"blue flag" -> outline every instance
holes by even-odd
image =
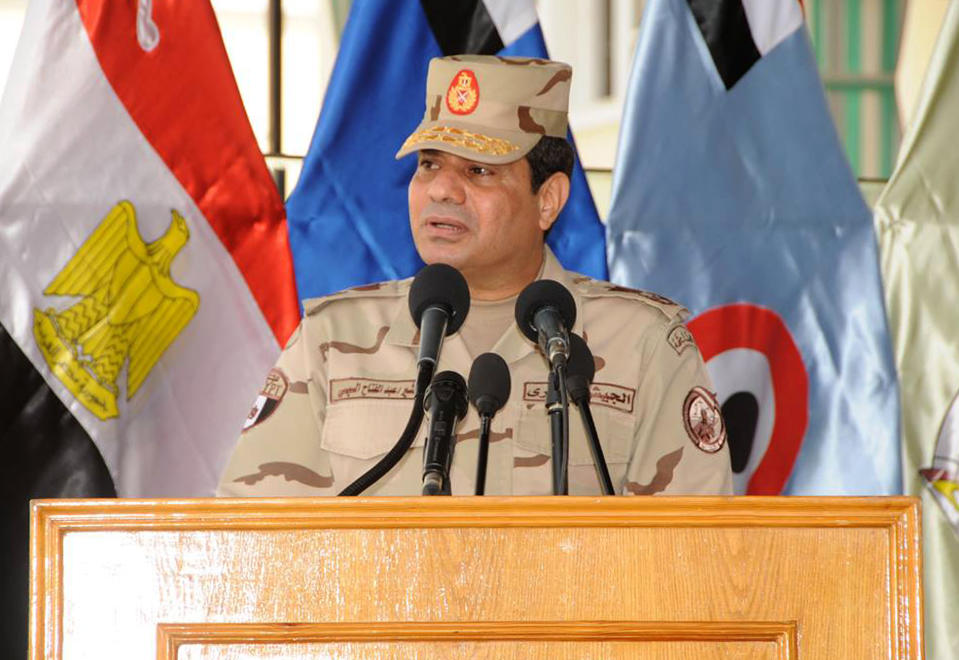
[[[660,292],[687,305],[695,315],[689,324],[713,378],[726,419],[737,492],[756,494],[891,494],[901,492],[898,393],[886,324],[872,221],[836,137],[797,0],[651,0],[642,22],[619,143],[608,229],[610,272],[615,282]]]
[[[289,231],[300,298],[321,296],[354,285],[412,276],[423,264],[416,253],[408,223],[407,186],[417,164],[414,155],[396,162],[394,154],[423,117],[428,61],[433,57],[461,53],[495,54],[546,57],[546,48],[531,0],[520,2],[505,0],[466,1],[436,0],[354,0],[321,113],[297,186],[287,201]],[[578,160],[573,176],[570,200],[547,239],[565,268],[606,279],[605,236]]]

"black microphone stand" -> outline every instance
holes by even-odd
[[[598,439],[598,435],[589,405],[588,397],[580,401],[576,401],[586,434],[600,485],[604,495],[614,495],[615,493],[602,448]]]
[[[568,397],[566,387],[565,366],[560,363],[549,375],[546,403],[547,412],[550,419],[552,458],[552,483],[554,495],[568,495],[569,426],[568,417]]]
[[[485,495],[485,485],[488,457],[489,442],[492,416],[480,414],[479,442],[476,477],[475,484],[475,495]]]
[[[571,332],[567,385],[569,396],[579,409],[601,490],[606,495],[614,495],[615,493],[598,435],[589,405],[590,397],[590,387],[595,371],[595,363],[591,352],[583,338]]]

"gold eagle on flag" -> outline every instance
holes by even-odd
[[[170,276],[170,264],[191,236],[184,218],[174,209],[168,230],[154,242],[147,243],[140,237],[134,206],[128,201],[120,201],[42,293],[49,296],[83,296],[82,300],[62,311],[51,309],[34,311],[34,337],[51,370],[86,408],[102,420],[118,416],[116,379],[128,358],[126,398],[130,399],[140,387],[160,357],[195,314],[199,305],[199,295],[194,291],[176,284]]]

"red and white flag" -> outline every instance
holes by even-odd
[[[258,387],[299,317],[283,205],[257,146],[242,105],[213,12],[207,0],[173,1],[50,0],[30,3],[0,112],[0,322],[98,447],[122,496],[210,496]]]

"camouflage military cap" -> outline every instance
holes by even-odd
[[[566,138],[568,101],[572,70],[568,64],[543,59],[472,55],[460,55],[432,59],[429,66],[426,95],[426,110],[423,120],[398,151],[396,159],[423,149],[437,149],[479,162],[498,164],[515,161],[530,151],[542,136]]]

